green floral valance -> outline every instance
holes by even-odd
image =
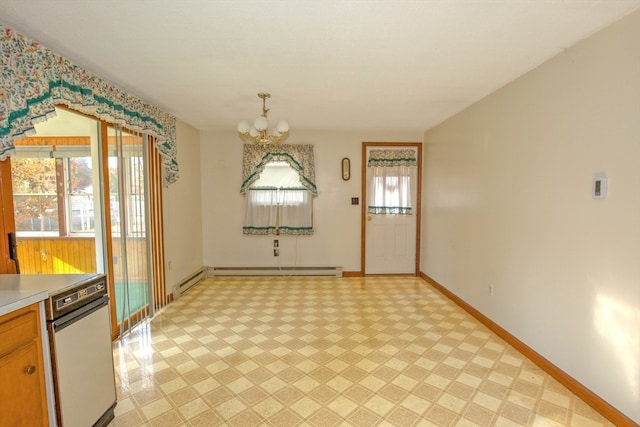
[[[383,167],[406,166],[417,166],[416,154],[415,150],[371,150],[369,154],[368,167]]]
[[[271,161],[285,161],[299,174],[301,184],[315,196],[317,196],[317,190],[315,180],[315,168],[313,144],[301,145],[294,144],[270,145],[244,144],[243,161],[243,174],[240,192],[244,194],[249,188],[259,177],[264,170],[266,164]]]
[[[45,47],[10,29],[0,25],[0,64],[2,68],[0,76],[0,159],[4,159],[14,151],[14,140],[35,134],[34,125],[55,115],[55,104],[62,104],[80,112],[92,115],[111,124],[121,125],[131,130],[148,134],[156,138],[156,144],[162,157],[165,170],[164,178],[166,186],[178,180],[178,171],[174,117],[116,87],[112,84],[74,64]]]

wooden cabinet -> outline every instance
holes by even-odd
[[[43,353],[41,337],[40,313],[38,304],[33,304],[0,317],[0,427],[31,426],[47,426],[48,422]]]

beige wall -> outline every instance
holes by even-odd
[[[425,133],[425,161],[422,271],[452,291],[631,418],[640,423],[640,11],[575,46],[445,122]],[[601,201],[591,198],[592,178],[601,173],[609,178],[609,197]]]
[[[361,149],[363,141],[421,141],[422,134],[376,133],[305,131],[296,128],[292,122],[291,135],[287,143],[301,143],[314,144],[318,196],[314,200],[314,236],[279,236],[280,254],[277,258],[273,256],[273,236],[242,236],[243,198],[239,193],[242,173],[242,143],[234,132],[202,132],[201,142],[202,196],[204,247],[204,265],[210,267],[222,267],[255,266],[263,267],[292,266],[340,266],[346,271],[360,271],[360,206],[351,206],[351,197],[361,197]],[[341,160],[344,156],[351,158],[351,180],[343,181],[341,177]]]
[[[177,133],[178,161],[180,168],[180,179],[163,191],[163,207],[165,230],[165,251],[167,292],[172,292],[174,286],[191,275],[203,266],[202,255],[202,225],[200,191],[201,180],[199,143],[200,139],[199,132],[194,128],[178,120],[176,129]]]

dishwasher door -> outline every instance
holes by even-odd
[[[114,369],[111,340],[110,322],[107,296],[77,310],[80,314],[71,313],[62,319],[53,322],[54,355],[54,380],[56,391],[57,414],[59,425],[66,427],[85,427],[95,425],[106,425],[113,417],[113,412],[116,402],[116,395]]]

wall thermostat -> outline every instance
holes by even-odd
[[[592,197],[595,199],[602,199],[606,198],[607,194],[607,177],[594,177],[593,181],[592,192]]]

